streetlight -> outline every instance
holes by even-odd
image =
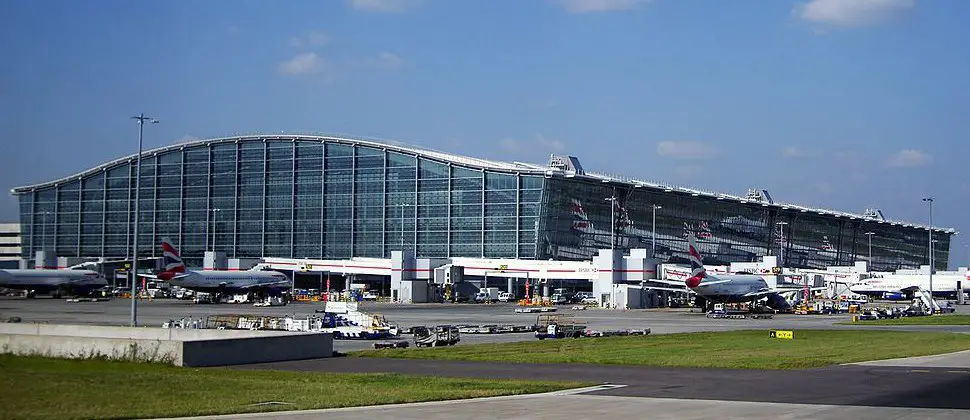
[[[933,286],[934,258],[932,226],[932,214],[933,216],[932,207],[934,199],[933,197],[926,197],[921,200],[929,203],[929,216],[928,239],[929,276],[930,299],[933,300]],[[933,311],[932,305],[929,311]]]
[[[876,233],[871,231],[864,234],[868,236],[868,250],[869,262],[870,266],[869,269],[870,273],[873,270],[871,266],[873,264],[872,255],[872,236]]]
[[[143,128],[146,121],[156,124],[159,120],[146,116],[143,112],[138,115],[130,118],[137,120],[139,128],[138,135],[138,151],[136,159],[136,169],[134,197],[135,204],[134,209],[134,237],[133,254],[131,270],[131,312],[130,327],[137,327],[137,299],[136,293],[138,262],[138,230],[140,222],[139,217],[140,169],[141,159],[143,144]]]
[[[614,193],[609,197],[603,200],[611,202],[611,244],[610,248],[612,251],[615,247],[615,216],[616,202],[617,198],[615,195],[615,189]]]
[[[784,227],[790,223],[782,221],[775,222],[779,227],[779,260],[778,262],[780,267],[783,267],[784,251]]]
[[[662,209],[662,206],[657,205],[653,204],[652,207],[652,231],[651,235],[652,243],[652,257],[656,259],[656,212],[658,209]]]
[[[212,231],[212,251],[215,252],[216,250],[216,242],[217,226],[216,219],[217,215],[220,210],[218,207],[211,209],[213,216],[212,215],[213,220]]]

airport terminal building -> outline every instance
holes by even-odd
[[[871,268],[882,272],[928,264],[928,227],[917,224],[888,220],[876,209],[857,214],[778,203],[764,190],[736,196],[586,172],[574,156],[553,156],[547,165],[499,162],[377,141],[312,135],[266,135],[208,139],[173,145],[143,152],[139,180],[139,257],[158,257],[160,238],[170,237],[190,266],[200,266],[205,250],[222,251],[232,258],[268,257],[344,259],[354,257],[389,258],[392,251],[407,249],[422,258],[470,257],[573,260],[589,260],[600,248],[645,248],[662,261],[686,262],[687,235],[696,235],[707,265],[757,260],[764,255],[779,255],[783,267],[818,268],[869,260],[871,240]],[[49,250],[60,256],[120,259],[131,258],[135,208],[135,156],[127,156],[65,178],[12,189],[19,200],[23,259],[32,258],[37,250]],[[935,268],[946,269],[952,229],[933,228]]]

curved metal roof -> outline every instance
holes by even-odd
[[[307,141],[328,142],[377,148],[474,168],[499,171],[534,173],[540,174],[545,171],[534,165],[504,162],[458,155],[392,141],[340,136],[316,135],[281,134],[277,135],[243,135],[196,140],[174,144],[144,151],[141,153],[143,158],[171,151],[214,144],[250,141]],[[54,186],[59,184],[84,178],[119,165],[134,162],[137,152],[102,164],[87,170],[51,181],[13,188],[10,192],[17,194]]]
[[[582,179],[606,183],[613,183],[638,188],[646,188],[671,193],[688,194],[695,197],[704,197],[784,210],[794,211],[883,224],[928,230],[928,226],[903,221],[885,220],[864,215],[786,203],[767,203],[744,197],[663,183],[642,180],[609,174],[587,172],[580,174],[572,173],[542,165],[514,162],[504,162],[458,155],[393,141],[336,135],[277,134],[267,135],[254,134],[194,140],[143,151],[142,156],[149,157],[165,152],[206,145],[247,141],[309,141],[328,142],[377,148],[453,164],[485,170],[522,173]],[[31,185],[13,188],[10,193],[21,194],[90,176],[122,164],[133,162],[137,154],[132,154],[100,165],[82,172],[55,180]],[[934,231],[953,234],[958,233],[953,228],[933,227]]]

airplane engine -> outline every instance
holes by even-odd
[[[767,296],[767,306],[768,306],[776,310],[786,310],[791,308],[791,306],[787,299],[780,294],[775,293]]]
[[[907,298],[906,294],[899,292],[884,292],[882,298],[888,300],[907,300]]]

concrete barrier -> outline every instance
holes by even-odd
[[[333,353],[333,339],[332,334],[271,331],[141,328],[44,324],[22,324],[8,323],[0,325],[0,352],[11,354],[74,358],[103,358],[119,360],[161,362],[193,367],[230,365],[330,357]]]

